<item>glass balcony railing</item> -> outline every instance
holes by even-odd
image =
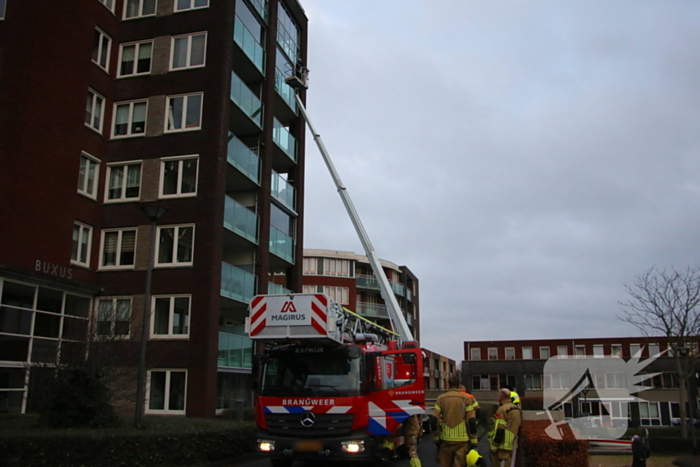
[[[233,134],[229,132],[229,141],[227,151],[227,161],[260,186],[260,180],[261,162],[260,157]]]
[[[255,294],[256,286],[256,276],[235,266],[222,262],[221,285],[221,295],[226,297],[246,303],[250,302]]]
[[[268,286],[268,294],[289,294],[294,293],[289,289],[285,287],[275,283],[269,281]]]
[[[218,359],[217,363],[218,367],[235,368],[252,369],[253,341],[245,336],[223,332],[219,332],[218,351]]]
[[[284,72],[277,68],[276,67],[275,74],[275,88],[278,93],[292,110],[296,115],[298,111],[297,107],[297,103],[294,91],[292,87],[286,84],[286,79],[287,77]]]
[[[296,152],[296,139],[291,134],[287,128],[285,128],[275,117],[273,124],[273,140],[279,148],[295,162],[297,161]]]
[[[274,198],[293,211],[296,211],[295,206],[296,191],[293,185],[292,185],[275,171],[273,169],[272,174],[271,187],[272,195]]]
[[[400,296],[404,296],[405,292],[405,288],[404,284],[396,282],[390,282],[391,287],[395,294],[399,295]]]
[[[294,239],[273,226],[270,226],[270,252],[283,259],[291,263],[294,263]]]
[[[356,274],[356,286],[362,288],[379,290],[380,288],[376,277],[372,275]]]
[[[413,294],[411,289],[407,287],[406,290],[406,298],[410,301],[414,300],[413,299]]]
[[[250,0],[252,4],[257,11],[264,20],[266,23],[268,19],[268,0]]]
[[[231,88],[230,96],[232,101],[252,120],[256,123],[258,127],[262,128],[262,104],[260,100],[236,74],[232,71]]]
[[[236,16],[234,26],[234,40],[254,64],[259,71],[264,72],[264,49],[260,43],[255,38],[251,32],[246,28],[244,24],[238,16]]]
[[[258,226],[259,222],[258,215],[249,209],[228,196],[225,196],[225,204],[224,227],[238,234],[254,243],[258,244]]]
[[[363,302],[357,302],[357,308],[356,312],[363,316],[370,317],[387,318],[389,317],[387,309],[385,305]]]

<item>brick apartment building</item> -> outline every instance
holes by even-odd
[[[603,415],[611,415],[614,420],[618,418],[633,425],[652,426],[669,426],[679,422],[679,383],[676,361],[669,349],[669,339],[662,337],[633,337],[629,338],[602,338],[464,342],[464,360],[462,364],[462,380],[478,400],[496,401],[498,389],[508,385],[513,386],[522,397],[542,398],[545,389],[564,391],[574,387],[577,376],[572,374],[553,374],[544,372],[545,362],[551,357],[573,359],[589,357],[598,358],[617,356],[627,361],[641,349],[641,358],[646,359],[661,352],[669,351],[642,369],[641,373],[659,373],[644,384],[653,388],[637,394],[644,401],[630,402],[628,416],[624,417],[620,404],[629,400],[628,386],[632,383],[621,373],[609,372],[592,375],[593,383],[586,393],[581,394],[563,406],[565,417],[578,417],[582,413],[587,413],[599,418]],[[694,373],[689,379],[690,406],[698,407],[698,376]],[[687,344],[690,356],[697,356],[699,339],[695,338]],[[604,389],[611,396],[607,399],[597,397],[595,388]],[[682,359],[681,364],[687,364],[686,360]]]
[[[430,350],[423,348],[424,358],[424,368],[425,390],[445,390],[449,388],[449,378],[454,375],[457,370],[455,361]]]
[[[145,413],[208,417],[242,399],[249,399],[252,345],[242,332],[247,303],[253,295],[281,290],[301,290],[304,181],[304,126],[291,89],[283,83],[299,58],[306,63],[307,19],[298,0],[0,0],[0,178],[2,238],[0,245],[0,412],[30,412],[34,407],[35,364],[54,364],[85,350],[87,337],[116,339],[124,352],[123,365],[135,368],[138,360],[126,358],[140,344],[151,234],[155,235],[147,351]],[[154,222],[141,211],[144,206],[164,207],[168,212]],[[135,377],[123,382],[135,393]]]

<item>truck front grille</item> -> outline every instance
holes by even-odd
[[[271,414],[269,413],[265,415],[269,433],[299,438],[319,437],[342,436],[351,432],[354,414],[315,414],[315,421],[313,425],[308,427],[301,424],[303,414]]]

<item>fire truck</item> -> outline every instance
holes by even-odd
[[[357,460],[381,465],[403,441],[400,428],[407,417],[425,414],[425,401],[422,351],[413,337],[362,223],[319,135],[312,125],[297,91],[297,103],[320,151],[361,241],[387,307],[393,330],[387,329],[341,306],[324,294],[258,295],[251,300],[245,329],[252,340],[266,344],[266,350],[256,358],[253,373],[259,382],[256,404],[257,450],[270,459],[273,467],[289,467],[296,460]],[[307,87],[306,70],[301,70],[286,82],[298,91]]]

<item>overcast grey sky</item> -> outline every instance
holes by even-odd
[[[698,262],[700,247],[700,118],[700,1],[664,1],[318,0],[301,0],[310,19],[308,111],[331,154],[380,257],[408,267],[420,278],[421,345],[461,361],[463,341],[571,337],[622,337],[638,335],[636,329],[618,320],[625,284],[652,265],[681,268]],[[307,161],[305,247],[364,252],[314,144],[307,135]]]

